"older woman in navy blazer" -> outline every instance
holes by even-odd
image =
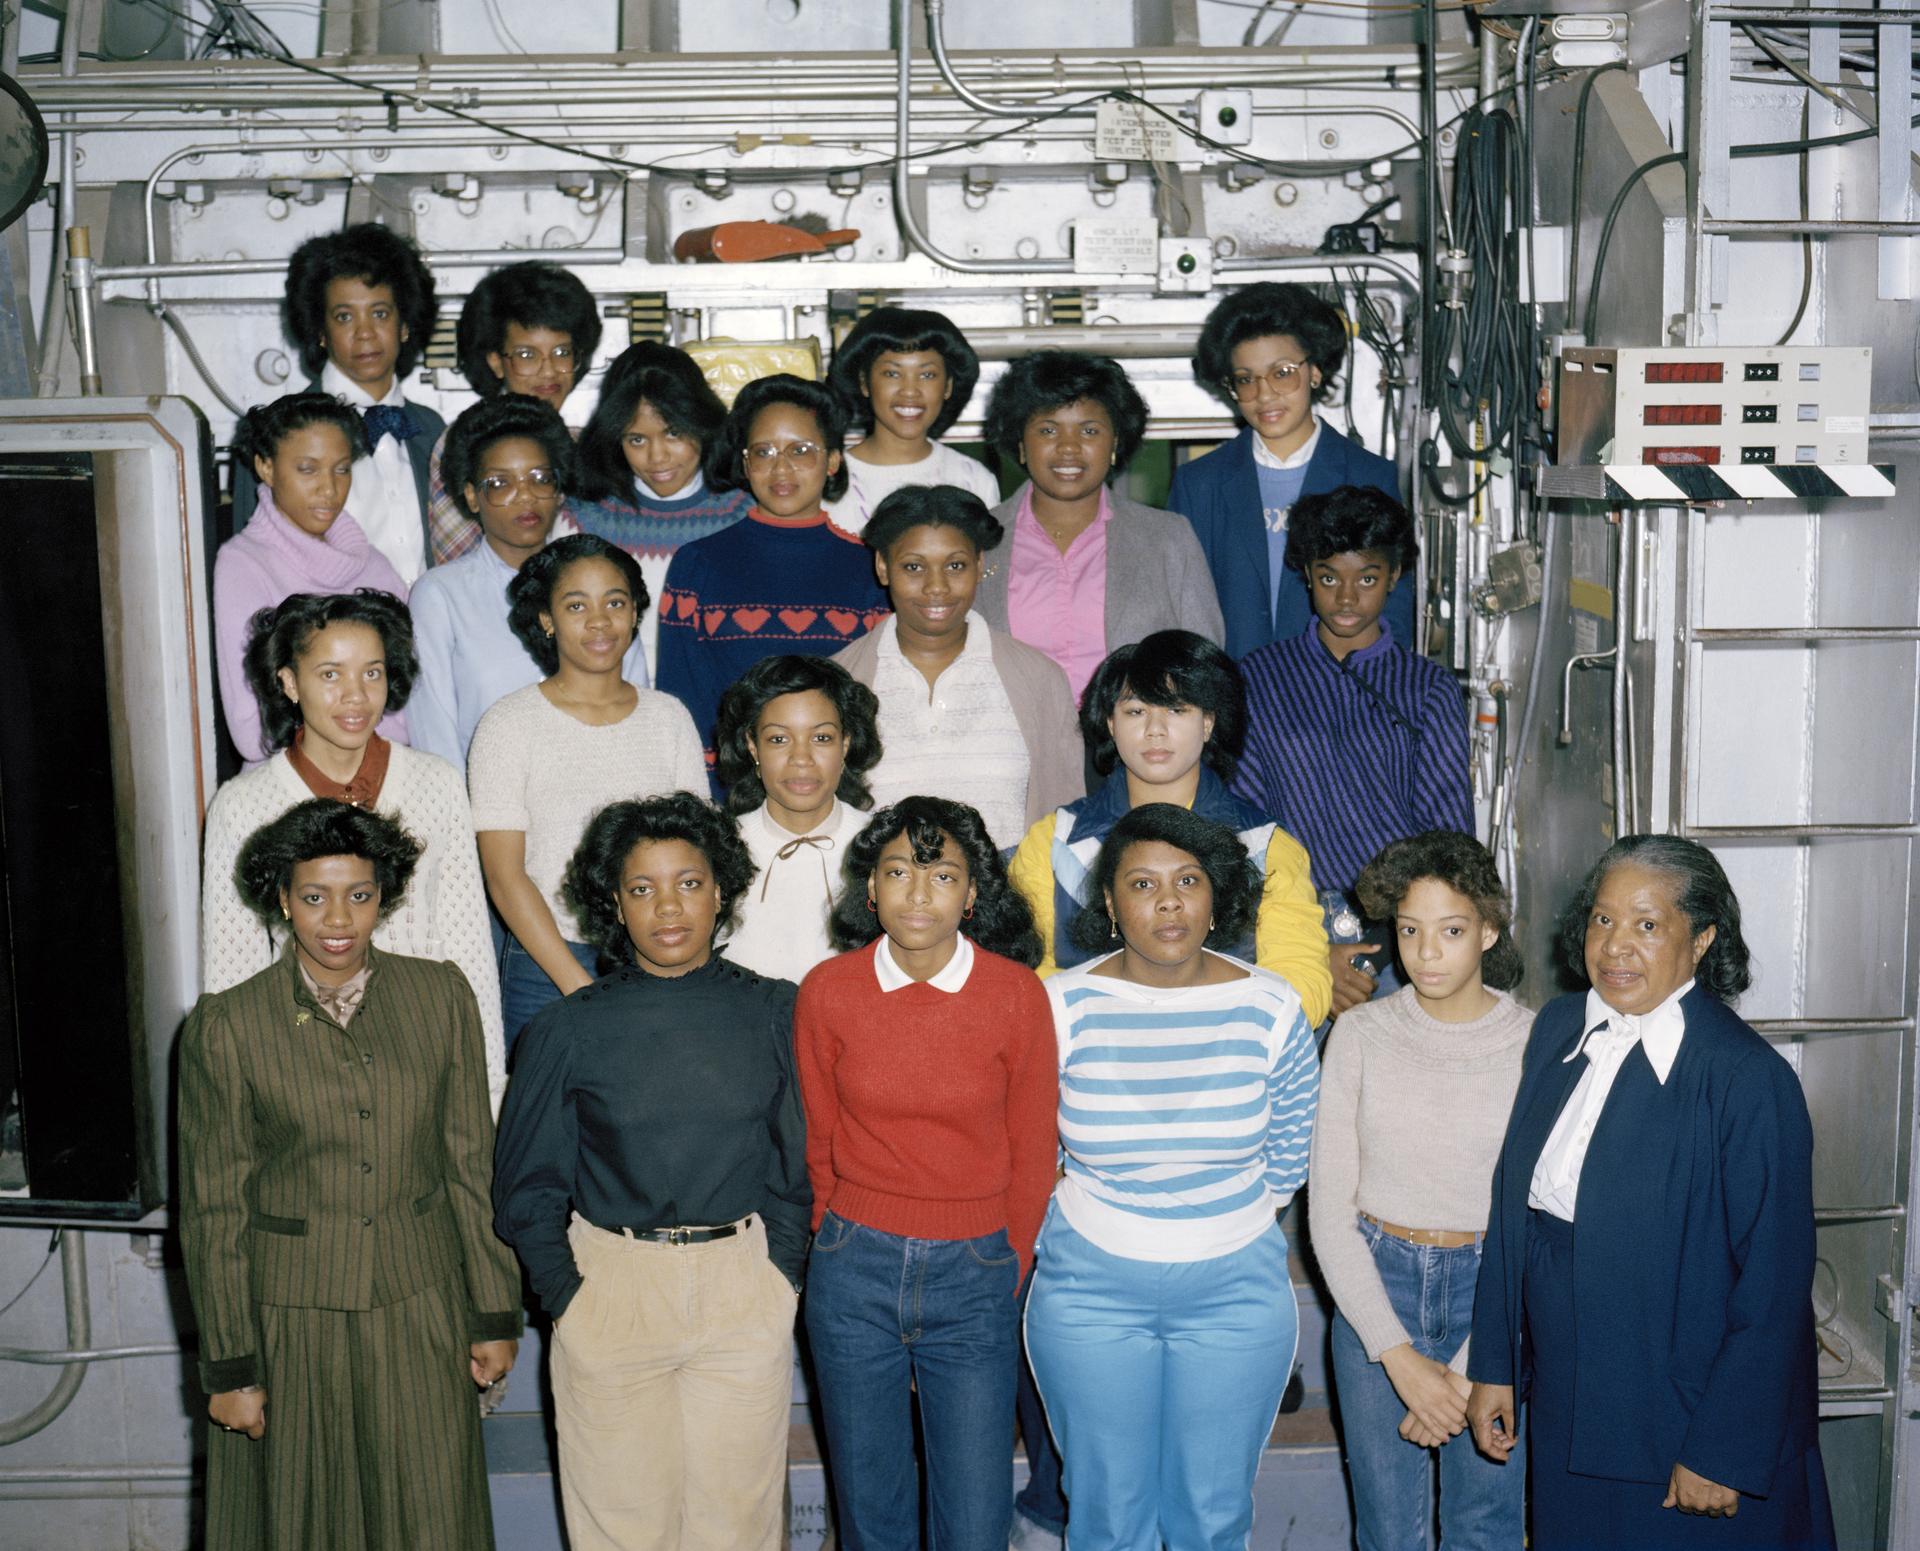
[[[1562,944],[1593,990],[1554,1001],[1537,1017],[1493,1189],[1469,1351],[1469,1421],[1482,1452],[1503,1460],[1516,1439],[1516,1386],[1527,1386],[1535,1551],[1734,1547],[1823,1551],[1836,1543],[1818,1443],[1815,1341],[1809,1300],[1815,1255],[1809,1118],[1794,1070],[1725,1003],[1750,983],[1737,899],[1713,854],[1687,840],[1638,834],[1619,841],[1597,862],[1563,921]]]
[[[1213,309],[1203,327],[1193,364],[1195,379],[1247,422],[1235,439],[1176,470],[1167,504],[1190,522],[1203,550],[1225,620],[1225,649],[1235,658],[1306,630],[1313,619],[1305,578],[1279,564],[1285,541],[1285,514],[1299,498],[1349,485],[1371,486],[1400,500],[1399,480],[1393,463],[1358,446],[1315,416],[1314,408],[1332,393],[1347,350],[1347,326],[1338,311],[1303,285],[1261,282],[1236,292]],[[1389,596],[1384,618],[1397,642],[1413,647],[1415,578],[1403,575]]]

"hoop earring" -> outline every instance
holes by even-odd
[[[870,913],[877,913],[877,906],[873,896],[868,896],[866,903],[866,907]]]
[[[962,920],[971,920],[974,916],[974,907],[970,905],[964,910]]]

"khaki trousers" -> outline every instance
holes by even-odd
[[[791,1353],[797,1294],[768,1258],[764,1227],[757,1215],[734,1237],[681,1247],[604,1231],[575,1216],[569,1237],[584,1283],[553,1328],[551,1356],[563,1505],[572,1551],[776,1551],[783,1541],[782,1506],[791,1398]]]

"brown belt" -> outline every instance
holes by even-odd
[[[1387,1234],[1403,1241],[1417,1245],[1442,1248],[1457,1248],[1475,1244],[1485,1236],[1483,1232],[1410,1228],[1386,1222],[1362,1211],[1360,1216]]]

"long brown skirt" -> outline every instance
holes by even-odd
[[[263,1305],[258,1311],[266,1400],[266,1434],[259,1442],[215,1428],[210,1432],[207,1489],[207,1551],[492,1551],[494,1541],[475,1387],[469,1373],[465,1288],[457,1280],[379,1309],[351,1312]]]

